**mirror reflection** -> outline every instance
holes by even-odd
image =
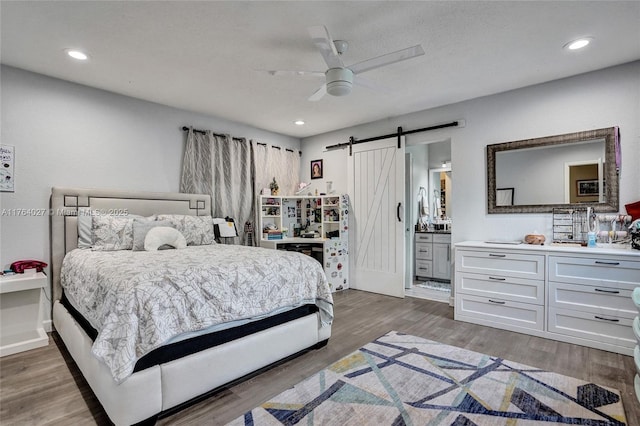
[[[615,152],[615,127],[598,130],[510,142],[487,146],[488,194],[488,213],[506,213],[551,212],[554,207],[591,206],[597,211],[618,211],[618,194]]]

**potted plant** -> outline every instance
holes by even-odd
[[[275,176],[270,184],[271,195],[278,195],[278,193],[279,187],[277,182],[276,181]]]

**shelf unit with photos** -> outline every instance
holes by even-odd
[[[259,217],[260,247],[302,252],[315,258],[322,264],[332,291],[342,290],[349,287],[348,274],[348,218],[349,204],[347,195],[323,195],[319,196],[260,196],[259,203]]]

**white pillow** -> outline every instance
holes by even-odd
[[[150,229],[157,227],[172,227],[171,222],[167,221],[155,221],[137,218],[135,218],[133,222],[133,251],[141,251],[145,250],[144,245],[146,236]]]
[[[171,227],[161,227],[154,227],[147,232],[144,243],[144,249],[147,251],[156,251],[160,247],[164,245],[169,245],[178,249],[186,248],[187,244],[184,236],[177,230]]]

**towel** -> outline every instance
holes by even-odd
[[[421,207],[420,211],[422,216],[425,216],[429,214],[428,208],[428,204],[427,199],[425,195],[422,195],[420,203],[421,203]]]

